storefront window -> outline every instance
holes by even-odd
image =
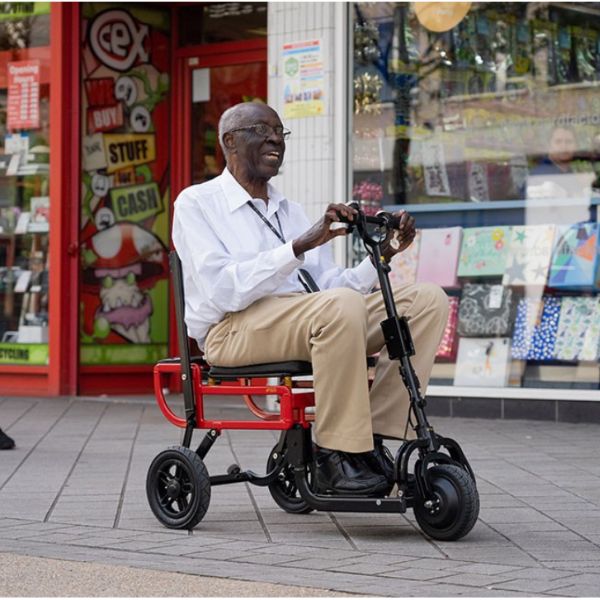
[[[354,3],[353,7],[353,115],[352,142],[353,198],[369,210],[406,208],[415,215],[420,232],[412,247],[393,261],[392,279],[398,284],[434,280],[445,288],[450,297],[451,315],[431,383],[489,387],[560,387],[598,389],[600,325],[597,206],[600,196],[600,10],[596,4],[574,3]],[[360,259],[360,244],[353,244],[352,259]]]
[[[84,3],[82,9],[84,38],[82,52],[82,167],[81,230],[80,361],[82,365],[151,364],[167,354],[168,332],[168,259],[170,180],[169,171],[170,10],[164,8],[114,4]]]
[[[0,21],[0,364],[42,365],[48,363],[48,259],[49,237],[49,158],[50,30],[50,3],[4,3]]]
[[[267,2],[211,2],[211,3],[182,6],[179,10],[179,41],[181,46],[195,45],[225,42],[232,42],[258,38],[267,38]]]

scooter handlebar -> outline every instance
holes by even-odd
[[[345,226],[349,232],[359,223],[377,225],[375,226],[384,227],[388,230],[394,229],[398,229],[400,225],[400,219],[391,213],[384,211],[380,211],[374,216],[364,214],[358,203],[352,202],[347,205],[357,210],[358,214],[354,221],[351,221],[338,212],[339,223],[332,223],[333,229],[339,228],[341,226]]]

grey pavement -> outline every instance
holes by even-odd
[[[196,594],[192,583],[173,583],[172,596],[201,595],[206,577],[223,580],[313,588],[315,597],[327,590],[373,596],[466,596],[483,597],[536,596],[587,597],[600,595],[600,425],[527,421],[431,418],[437,431],[459,440],[477,474],[481,505],[480,519],[470,534],[458,542],[431,541],[418,529],[411,511],[403,515],[334,513],[288,514],[278,508],[265,488],[241,484],[214,487],[207,516],[191,533],[166,529],[152,515],[144,495],[147,467],[158,452],[179,442],[181,431],[167,423],[149,397],[126,398],[0,398],[0,426],[16,440],[16,450],[0,452],[0,564],[8,564],[18,556],[139,569],[198,576]],[[229,465],[241,459],[241,467],[263,472],[269,450],[276,441],[276,432],[225,431],[205,460],[210,474],[223,473]],[[247,412],[230,398],[211,398],[206,404],[209,417],[236,418]],[[13,589],[0,568],[0,596]]]

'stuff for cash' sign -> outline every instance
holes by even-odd
[[[153,134],[136,134],[128,133],[126,134],[104,134],[103,139],[107,164],[107,172],[112,173],[130,166],[134,166],[148,163],[154,161],[156,156],[155,145],[155,139]]]
[[[156,183],[150,183],[139,185],[113,188],[110,192],[114,213],[118,220],[129,221],[139,221],[151,216],[155,215],[163,211],[163,205],[158,186]]]

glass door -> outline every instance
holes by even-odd
[[[221,114],[228,108],[238,103],[248,101],[257,101],[266,102],[267,94],[267,66],[265,60],[241,64],[231,64],[209,67],[191,68],[189,72],[191,93],[191,133],[189,158],[191,171],[191,184],[204,182],[220,174],[225,166],[224,157],[218,141],[218,124]]]

